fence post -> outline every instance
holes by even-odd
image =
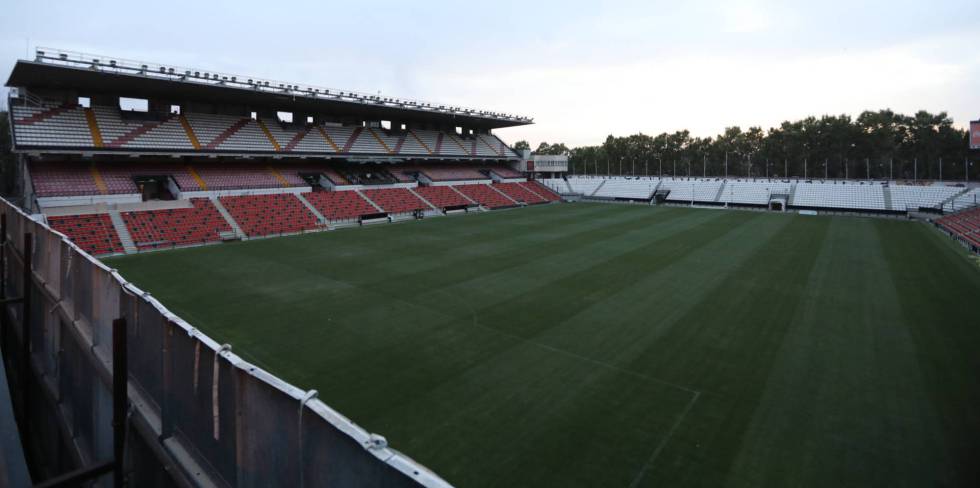
[[[23,279],[22,318],[21,359],[19,384],[22,391],[22,419],[21,434],[24,439],[30,439],[29,429],[31,408],[30,401],[30,387],[29,380],[31,364],[30,355],[30,341],[32,274],[32,257],[33,235],[29,232],[24,234],[23,263]]]
[[[6,300],[6,282],[7,278],[6,269],[6,258],[7,216],[5,209],[0,215],[0,300]],[[6,315],[7,309],[5,304],[3,308],[0,312],[0,350],[7,351],[7,338]]]
[[[164,328],[162,354],[162,370],[163,396],[160,407],[160,411],[161,432],[159,438],[161,442],[172,435],[172,417],[173,407],[172,403],[173,373],[173,347],[174,324],[169,320],[165,322]]]
[[[113,432],[113,447],[114,457],[113,484],[114,488],[123,488],[124,482],[123,459],[124,461],[128,396],[127,337],[126,318],[119,318],[114,320],[112,325],[113,345],[112,353],[113,359],[113,374],[112,378],[113,384],[113,418],[112,422]]]

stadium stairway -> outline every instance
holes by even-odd
[[[520,187],[542,200],[549,201],[549,199],[542,195],[533,188],[528,184],[524,183],[519,183]]]
[[[238,224],[232,216],[216,196],[210,196],[209,199],[218,211],[226,221],[239,239],[245,237],[246,235],[242,228]]]
[[[884,201],[885,209],[889,211],[893,210],[892,199],[891,194],[891,190],[889,186],[885,186],[882,188],[883,192],[883,197]]]
[[[971,191],[971,188],[967,187],[953,195],[943,200],[940,205],[940,208],[944,208],[953,201]]]
[[[716,202],[721,202],[723,197],[725,186],[726,188],[727,180],[723,180],[713,201]]]
[[[374,129],[369,127],[368,130],[371,135],[382,147],[388,154],[395,154],[395,150],[390,147],[386,142]]]
[[[204,147],[207,149],[217,149],[222,143],[240,130],[252,120],[247,118],[243,118],[225,129],[220,133],[209,143]]]
[[[295,195],[307,208],[318,220],[320,224],[324,226],[328,226],[328,221],[322,213],[313,205],[300,193],[296,193]]]
[[[386,213],[384,209],[369,198],[360,190],[352,190],[356,193],[378,211],[378,213]]]
[[[201,144],[187,118],[182,114],[179,117],[179,121],[181,125],[185,132],[185,134],[195,150],[201,150]]]
[[[84,113],[87,124],[89,128],[90,134],[94,147],[100,148],[104,146],[104,144],[101,133],[95,114],[91,108],[85,108]]]
[[[591,194],[586,196],[593,196],[604,186],[607,181],[610,181],[607,179],[603,179],[600,183]]]
[[[572,189],[571,185],[568,181],[566,177],[565,179],[562,180],[564,181],[567,188],[568,188],[568,192],[569,194],[573,194],[575,193]]]
[[[134,242],[130,232],[118,210],[110,210],[109,215],[110,219],[126,254],[131,254],[137,252],[137,248]]]
[[[462,192],[454,186],[450,185],[448,187],[468,201],[474,205],[479,205],[479,203],[468,196]]]
[[[109,193],[108,188],[97,167],[93,163],[90,167],[90,172],[95,185],[98,189],[100,193],[104,195]]]
[[[441,212],[440,208],[434,205],[429,201],[413,189],[411,188],[406,188],[409,192],[430,207],[430,209],[437,212]]]
[[[264,134],[275,151],[278,152],[282,150],[282,149],[279,143],[275,138],[265,123],[261,118],[257,118],[256,122],[263,134]]]
[[[429,155],[433,155],[433,151],[414,131],[409,129],[408,134],[412,136],[417,143],[426,150]]]
[[[128,143],[133,141],[138,137],[170,121],[173,117],[169,117],[163,120],[155,122],[150,122],[139,125],[133,129],[115,139],[107,144],[107,147],[119,148]]]
[[[516,200],[509,195],[505,192],[502,191],[494,185],[492,184],[488,184],[490,185],[485,185],[487,186],[501,195],[508,200],[512,202],[515,206],[519,206],[522,204]]]
[[[791,185],[789,199],[787,203],[787,205],[791,205],[795,204],[795,196],[797,188],[797,182],[794,181]]]
[[[307,126],[301,130],[295,133],[295,134],[285,146],[285,151],[288,152],[293,151],[298,144],[303,140],[310,131],[311,127]]]

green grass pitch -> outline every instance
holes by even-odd
[[[926,224],[892,220],[581,203],[549,206],[123,257],[109,262],[189,322],[234,347],[234,351],[303,388],[316,388],[324,401],[458,486],[648,487],[653,486],[978,486],[980,469],[980,271],[964,252]]]

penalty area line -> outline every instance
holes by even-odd
[[[695,392],[691,399],[676,420],[670,429],[653,452],[647,462],[643,465],[628,488],[636,488],[642,480],[649,469],[654,463],[686,416],[690,411],[700,396],[701,392]]]

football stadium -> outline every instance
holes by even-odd
[[[17,181],[0,212],[3,383],[0,412],[4,435],[3,479],[10,486],[340,486],[344,487],[977,486],[980,445],[980,190],[967,160],[932,163],[855,160],[842,171],[821,159],[752,163],[751,155],[731,153],[670,164],[658,156],[592,158],[586,153],[542,154],[507,141],[500,131],[535,123],[529,116],[40,47],[10,71],[7,119]]]

